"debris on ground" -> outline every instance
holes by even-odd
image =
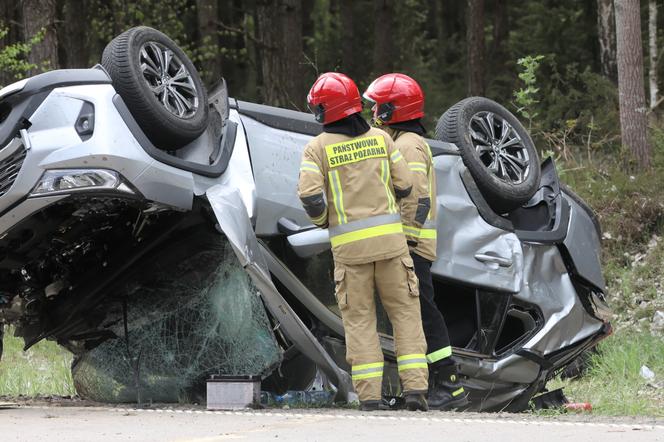
[[[281,395],[266,391],[261,392],[261,405],[268,407],[282,407],[286,406],[293,407],[319,407],[332,405],[336,393],[332,391],[298,391],[290,390]]]
[[[646,380],[651,381],[655,379],[655,373],[648,367],[644,365],[642,365],[640,369],[640,376]]]
[[[565,404],[564,403],[563,407],[565,410],[574,411],[588,411],[588,412],[592,411],[592,405],[588,402],[573,402]]]
[[[653,316],[651,327],[653,331],[664,331],[664,311],[656,310]]]

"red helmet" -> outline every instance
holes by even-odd
[[[307,99],[310,110],[314,113],[316,120],[320,123],[325,124],[337,121],[343,118],[362,111],[362,105],[359,91],[353,80],[344,74],[332,72],[321,74],[314,83],[309,92]]]
[[[364,98],[375,103],[372,109],[374,113],[374,118],[376,121],[388,124],[406,121],[423,117],[424,99],[423,91],[417,82],[409,76],[398,73],[386,74],[374,80],[363,95]]]

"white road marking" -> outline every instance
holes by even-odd
[[[664,425],[660,424],[595,422],[582,422],[516,418],[498,419],[494,418],[415,416],[390,416],[371,414],[354,414],[342,413],[338,414],[330,413],[298,412],[292,413],[268,410],[261,412],[250,410],[206,410],[163,408],[132,408],[94,407],[95,410],[110,411],[121,413],[164,413],[239,416],[254,416],[268,418],[275,417],[282,418],[299,419],[311,417],[326,419],[381,420],[397,420],[415,422],[422,422],[480,424],[529,425],[555,426],[600,427],[619,429],[642,430],[664,430]],[[22,405],[16,408],[44,409],[52,412],[59,409],[55,407]]]
[[[350,414],[325,414],[300,412],[294,413],[275,412],[269,411],[262,412],[238,410],[232,411],[227,410],[223,411],[177,410],[166,410],[156,409],[163,412],[190,413],[240,416],[281,417],[299,419],[307,417],[313,417],[331,419],[380,420],[418,421],[444,423],[469,423],[492,424],[573,426],[603,427],[635,430],[646,429],[664,430],[664,425],[654,424],[640,424],[597,422],[579,422],[529,419],[513,419],[509,418],[503,419],[479,418],[449,418],[445,417],[393,416]],[[139,412],[154,411],[153,409],[127,408],[107,408],[112,411],[122,412]]]

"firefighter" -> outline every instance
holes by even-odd
[[[345,332],[347,359],[352,369],[351,376],[363,410],[376,410],[380,407],[384,361],[377,331],[375,295],[377,291],[394,330],[398,370],[403,389],[406,408],[427,411],[426,397],[428,372],[425,354],[426,348],[420,313],[418,284],[400,218],[398,200],[409,195],[411,188],[411,174],[406,163],[390,137],[382,130],[370,127],[361,116],[362,105],[357,85],[348,77],[339,73],[324,73],[316,80],[308,95],[309,108],[323,127],[323,133],[312,139],[304,149],[299,176],[298,193],[304,208],[313,223],[322,228],[328,228],[334,261],[335,296],[341,313]]]
[[[431,151],[423,136],[426,132],[420,119],[424,116],[424,96],[421,88],[415,80],[405,74],[394,73],[381,76],[372,82],[364,94],[365,98],[373,103],[373,123],[384,127],[405,159],[412,174],[413,189],[410,195],[401,199],[400,207],[403,218],[403,226],[419,282],[422,321],[427,342],[427,360],[429,364],[429,385],[428,402],[431,409],[447,410],[462,407],[468,404],[467,396],[458,379],[457,369],[452,358],[450,340],[444,318],[435,302],[431,268],[432,262],[436,260],[436,182]]]

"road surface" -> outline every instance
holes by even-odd
[[[66,406],[48,406],[19,405],[0,409],[0,441],[115,441],[119,440],[152,441],[193,441],[208,442],[232,440],[264,441],[269,440],[327,441],[374,440],[379,442],[394,440],[409,442],[431,440],[537,442],[560,441],[606,442],[651,441],[664,441],[664,421],[637,419],[604,419],[591,416],[539,416],[502,414],[385,412],[369,413],[342,409],[209,411],[202,409],[144,409]]]

